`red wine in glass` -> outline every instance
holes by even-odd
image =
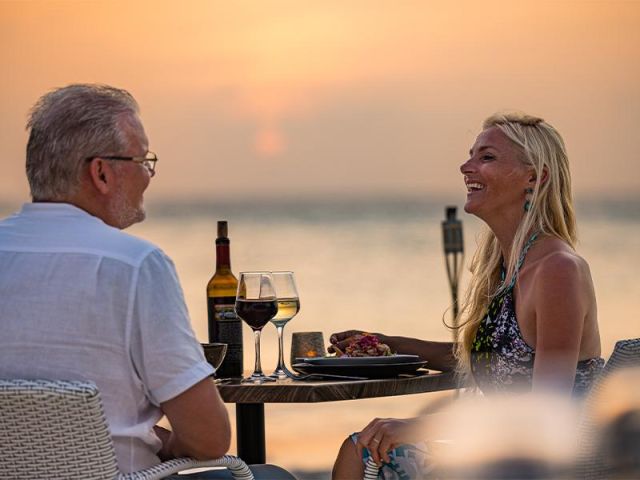
[[[236,296],[235,311],[238,316],[252,328],[254,334],[255,348],[255,365],[253,374],[242,381],[260,383],[266,381],[272,381],[273,379],[265,376],[262,371],[260,357],[260,334],[262,329],[276,314],[278,310],[276,293],[274,287],[271,272],[241,272]]]
[[[236,304],[236,314],[254,330],[261,330],[276,314],[278,310],[277,299],[273,298],[274,299],[244,300],[237,299]]]

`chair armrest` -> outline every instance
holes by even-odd
[[[173,459],[143,470],[120,475],[117,480],[160,480],[172,474],[188,469],[194,468],[217,467],[225,467],[229,469],[234,479],[239,480],[254,480],[254,476],[244,461],[237,457],[230,455],[225,456],[212,460],[198,460],[187,457]]]

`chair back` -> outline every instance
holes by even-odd
[[[119,474],[113,445],[96,385],[90,382],[73,381],[19,380],[0,380],[0,477],[18,480],[51,479],[89,480],[98,479],[115,479]]]
[[[612,373],[624,368],[640,367],[640,338],[618,341],[600,376],[595,382],[584,404],[584,415],[580,429],[580,451],[577,468],[577,477],[591,480],[609,478],[610,474],[604,452],[602,448],[599,429],[592,414],[597,407],[596,402],[602,399],[607,379]]]
[[[613,351],[603,370],[603,377],[604,377],[613,371],[622,368],[627,368],[640,366],[640,338],[621,340],[616,343]],[[597,388],[600,386],[596,384],[593,388]]]

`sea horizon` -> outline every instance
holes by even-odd
[[[244,218],[253,217],[258,221],[265,217],[272,218],[286,217],[294,221],[322,221],[330,217],[335,220],[359,218],[371,220],[371,215],[362,217],[363,212],[403,217],[443,216],[446,206],[456,206],[459,216],[468,215],[462,210],[465,200],[464,191],[460,194],[423,194],[413,193],[357,194],[314,193],[306,195],[276,195],[233,197],[228,196],[222,197],[182,196],[146,199],[147,218],[177,218],[187,216],[215,215],[225,214]],[[640,194],[624,192],[620,194],[604,193],[581,195],[574,199],[574,207],[579,220],[582,215],[593,217],[603,217],[616,220],[640,221]],[[27,196],[22,199],[0,199],[0,216],[4,217],[18,210],[23,203],[28,203],[32,200]]]

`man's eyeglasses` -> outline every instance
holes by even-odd
[[[157,155],[150,151],[144,156],[140,156],[136,157],[132,156],[109,156],[97,155],[90,157],[86,158],[86,161],[89,162],[96,158],[100,158],[108,160],[125,161],[130,161],[141,164],[146,167],[149,172],[152,178],[155,174],[155,166],[158,159]]]

